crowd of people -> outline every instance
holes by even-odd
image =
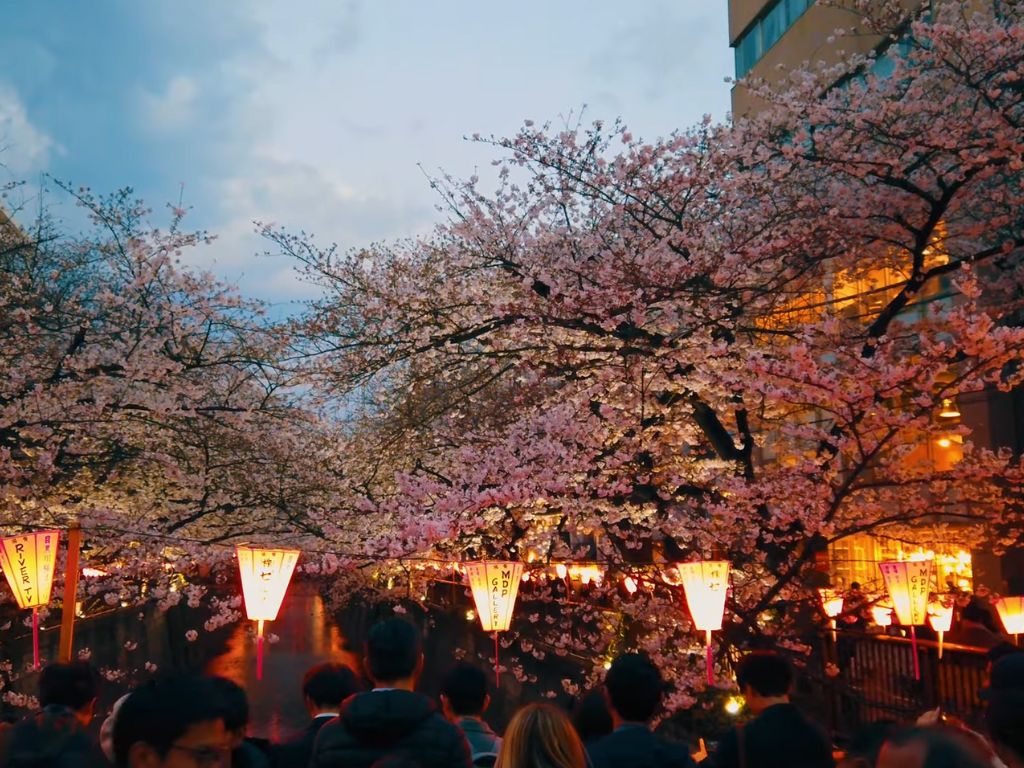
[[[485,720],[490,700],[487,674],[472,665],[458,662],[444,677],[437,702],[416,690],[424,664],[421,631],[409,622],[394,618],[375,625],[368,634],[363,671],[371,686],[365,691],[358,674],[346,666],[326,662],[307,671],[301,687],[310,722],[299,732],[279,744],[249,737],[249,709],[245,690],[227,678],[178,676],[149,681],[116,701],[94,739],[92,725],[98,692],[98,677],[87,663],[49,665],[40,674],[38,696],[41,709],[0,730],[0,768],[307,768],[436,768],[487,766],[507,768],[687,768],[700,762],[703,768],[823,768],[836,766],[832,743],[823,729],[788,699],[794,676],[786,658],[769,650],[750,653],[736,666],[736,679],[750,716],[726,734],[710,753],[702,747],[696,754],[656,734],[651,726],[659,714],[665,683],[656,665],[645,654],[623,654],[612,662],[601,688],[581,700],[572,714],[550,703],[530,703],[516,711],[501,736]],[[989,685],[982,693],[987,702],[984,734],[945,721],[936,711],[910,729],[879,723],[858,736],[838,764],[844,768],[1024,768],[1024,653],[1003,655],[993,666]]]

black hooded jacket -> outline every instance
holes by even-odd
[[[432,701],[422,694],[401,690],[384,690],[357,694],[346,701],[339,715],[321,728],[316,739],[310,768],[367,768],[384,755],[403,754],[413,758],[424,768],[469,768],[471,761],[468,743],[460,730],[441,715]]]

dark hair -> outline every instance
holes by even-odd
[[[898,731],[898,724],[892,720],[884,720],[866,724],[858,728],[851,737],[846,753],[848,758],[861,758],[868,765],[875,767],[882,745]]]
[[[74,663],[55,663],[47,665],[40,674],[38,689],[40,705],[44,707],[51,705],[64,706],[76,711],[80,710],[98,697],[99,679],[95,669],[89,664],[82,661]]]
[[[234,681],[222,676],[214,676],[210,679],[220,695],[224,708],[224,725],[227,730],[234,731],[245,728],[249,722],[249,705],[245,690]]]
[[[225,706],[218,688],[209,678],[191,677],[176,677],[147,683],[133,691],[119,708],[113,730],[113,740],[116,766],[124,768],[128,765],[129,751],[134,744],[141,742],[148,744],[162,757],[168,752],[172,744],[196,724],[225,719]]]
[[[612,706],[624,720],[642,722],[649,720],[655,713],[660,702],[664,688],[664,684],[658,669],[646,655],[633,653],[619,655],[612,663],[605,678],[605,686]]]
[[[419,630],[411,623],[401,619],[393,618],[378,623],[370,629],[366,644],[366,664],[369,675],[376,682],[390,682],[407,678],[413,675],[422,654],[422,640]]]
[[[600,689],[595,689],[586,694],[583,698],[579,700],[573,710],[572,721],[582,741],[586,744],[611,733],[613,729],[613,723],[604,694]]]
[[[920,768],[986,768],[991,764],[986,755],[982,753],[979,742],[972,740],[965,734],[943,727],[917,727],[893,734],[885,743],[906,747],[919,745],[923,753]]]
[[[319,707],[340,705],[345,699],[359,691],[359,684],[355,673],[346,665],[328,662],[319,664],[309,669],[304,676],[302,684],[302,692],[304,697],[308,698]]]
[[[737,683],[741,691],[748,685],[760,696],[769,697],[783,696],[788,694],[793,681],[793,673],[789,663],[783,656],[773,651],[756,651],[747,654],[740,662],[736,669]]]
[[[1024,690],[1006,690],[992,693],[985,714],[986,729],[993,743],[1011,751],[1019,760],[1024,759]]]
[[[371,765],[371,768],[420,768],[421,764],[414,758],[408,754],[400,753],[395,753],[382,756]]]
[[[991,611],[980,601],[976,598],[972,598],[968,603],[961,611],[961,620],[969,621],[981,624],[993,631],[996,629],[994,620]]]
[[[462,716],[473,716],[480,715],[484,711],[485,701],[488,694],[487,677],[485,673],[477,667],[468,663],[460,662],[453,666],[444,677],[441,684],[440,693],[446,697],[454,714]]]

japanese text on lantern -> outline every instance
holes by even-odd
[[[0,539],[0,562],[19,607],[23,609],[43,605],[49,603],[58,545],[59,531],[42,531],[34,533],[21,535]]]
[[[248,618],[252,620],[275,620],[299,556],[298,550],[252,549],[238,546],[237,553],[245,606]]]
[[[900,624],[907,626],[918,626],[927,623],[929,598],[931,590],[931,561],[894,561],[879,563],[880,570]]]
[[[721,629],[729,581],[730,566],[728,561],[701,561],[677,564],[687,602],[695,628],[704,631]]]

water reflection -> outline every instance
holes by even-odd
[[[266,633],[277,635],[280,642],[265,645],[263,680],[256,680],[256,647],[254,622],[241,621],[229,638],[224,652],[210,661],[206,667],[207,672],[232,679],[244,687],[249,694],[250,706],[250,735],[278,741],[303,727],[308,717],[303,704],[301,692],[301,678],[309,667],[324,661],[340,662],[359,670],[359,656],[345,649],[345,640],[326,608],[322,599],[312,586],[295,584],[283,604],[277,620],[267,624]]]

